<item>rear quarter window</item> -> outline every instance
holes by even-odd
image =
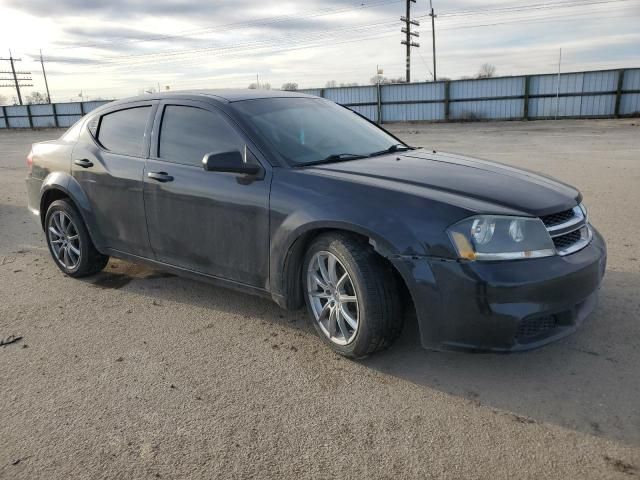
[[[98,142],[106,149],[114,153],[132,156],[141,156],[145,132],[147,123],[152,106],[143,106],[141,107],[134,107],[105,114],[101,118],[98,130]]]

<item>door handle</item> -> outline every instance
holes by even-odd
[[[79,166],[83,168],[88,168],[93,166],[94,164],[90,160],[86,159],[79,159],[81,160],[76,160],[75,159],[74,164]]]
[[[170,182],[174,180],[174,177],[170,175],[165,172],[149,172],[147,175],[148,177],[161,183]]]

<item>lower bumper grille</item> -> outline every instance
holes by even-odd
[[[546,315],[548,316],[528,318],[521,321],[516,332],[516,339],[519,341],[526,341],[541,335],[555,329],[559,325],[555,315]]]

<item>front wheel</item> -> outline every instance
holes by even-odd
[[[346,234],[336,233],[322,236],[313,241],[305,257],[303,271],[303,282],[306,302],[314,326],[322,338],[337,353],[352,358],[360,358],[389,347],[400,333],[403,320],[402,311],[397,290],[396,275],[390,266],[379,257],[367,243]]]
[[[97,273],[103,269],[110,258],[97,252],[82,218],[72,203],[64,198],[53,202],[48,208],[45,219],[45,229],[47,244],[51,254],[57,266],[66,274],[72,277],[81,277]]]

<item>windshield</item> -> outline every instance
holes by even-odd
[[[324,100],[309,98],[270,98],[237,102],[233,105],[261,138],[291,166],[301,166],[311,164],[350,160],[384,152],[408,148],[393,137],[348,109]]]

